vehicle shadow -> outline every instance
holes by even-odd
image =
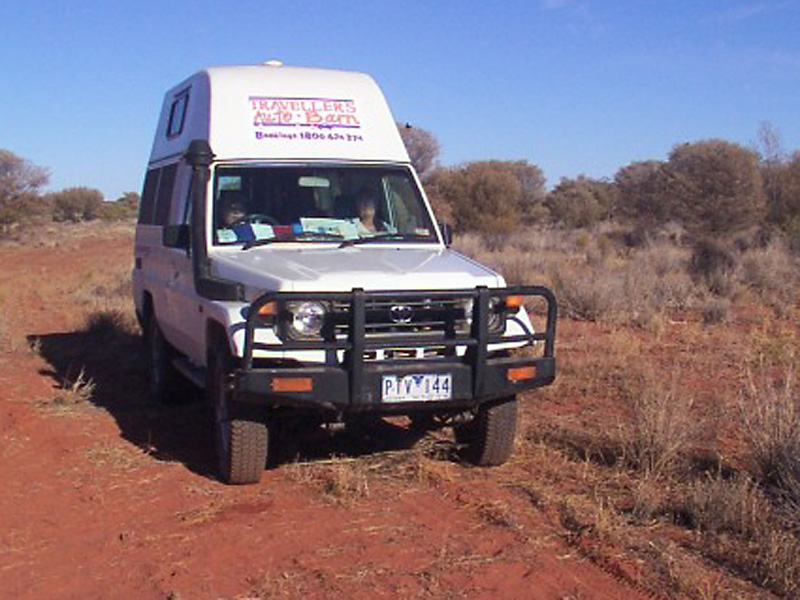
[[[215,477],[215,468],[210,411],[193,395],[174,405],[158,405],[150,401],[147,386],[145,348],[141,335],[112,313],[98,313],[90,320],[85,329],[68,332],[29,336],[29,340],[51,367],[41,372],[55,381],[54,400],[65,405],[79,402],[80,385],[88,383],[91,393],[85,393],[83,399],[108,412],[116,421],[122,438],[142,449],[159,460],[183,463],[189,470],[206,477]]]
[[[203,477],[216,478],[216,461],[211,411],[202,400],[202,391],[187,385],[186,397],[171,405],[154,404],[149,398],[144,344],[141,335],[113,313],[97,313],[83,330],[29,336],[28,340],[50,366],[40,373],[51,378],[56,382],[52,402],[64,405],[88,402],[108,412],[116,421],[121,437],[161,461],[182,463],[186,468]],[[356,457],[378,452],[411,449],[424,435],[426,431],[387,421],[371,422],[363,421],[341,433],[335,433],[319,428],[299,428],[275,441],[283,446],[276,452],[281,460],[321,460],[337,457]],[[73,397],[81,394],[80,387],[88,383],[90,389],[80,401]]]

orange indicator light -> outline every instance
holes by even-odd
[[[525,366],[523,367],[510,368],[507,372],[507,378],[509,381],[516,382],[533,379],[537,376],[537,370],[535,366]]]
[[[272,390],[277,393],[296,392],[309,392],[313,390],[313,382],[311,378],[274,378],[272,381]]]
[[[523,297],[521,296],[513,295],[506,298],[506,307],[510,309],[519,309],[523,304]]]
[[[272,317],[277,315],[277,303],[273,301],[272,302],[268,302],[260,307],[258,310],[258,315],[265,317]]]

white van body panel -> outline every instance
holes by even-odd
[[[245,251],[239,249],[215,254],[216,276],[241,282],[259,293],[270,291],[350,291],[356,286],[365,290],[466,289],[481,285],[489,287],[504,287],[504,282],[496,273],[452,251],[433,246],[410,247],[378,245],[341,248],[336,245],[296,245],[286,244],[283,248],[271,247],[256,248]]]

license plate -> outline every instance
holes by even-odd
[[[430,401],[449,400],[452,396],[452,375],[448,374],[416,374],[400,376],[392,375],[386,375],[382,377],[382,398],[384,402]]]

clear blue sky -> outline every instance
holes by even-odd
[[[51,189],[82,185],[99,188],[111,200],[125,191],[139,191],[164,90],[204,66],[257,63],[277,57],[286,64],[350,69],[371,72],[384,90],[396,118],[434,132],[442,146],[441,162],[446,166],[477,159],[526,159],[542,167],[551,187],[563,176],[612,177],[618,168],[636,160],[664,159],[676,143],[718,137],[749,145],[756,140],[759,124],[768,120],[780,133],[786,150],[800,149],[800,0],[514,0],[490,3],[466,0],[233,1],[3,0],[0,6],[0,146],[51,170]]]

